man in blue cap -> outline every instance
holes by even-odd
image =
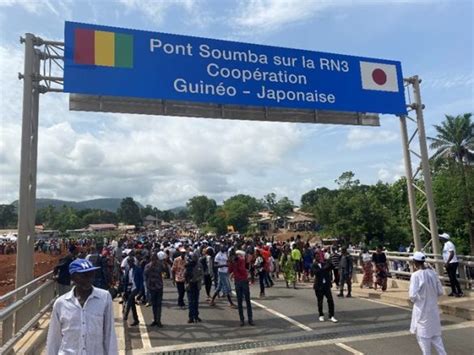
[[[75,259],[69,266],[69,271],[74,288],[56,300],[52,311],[47,340],[47,355],[79,354],[110,355],[118,354],[116,334],[114,328],[114,318],[111,294],[107,291],[93,287],[94,273],[100,267],[94,267],[87,259]]]

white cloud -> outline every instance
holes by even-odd
[[[425,88],[442,89],[447,89],[467,87],[471,89],[474,84],[474,75],[471,71],[467,73],[460,73],[456,74],[448,73],[432,73],[426,75],[426,80],[423,80],[423,84]]]
[[[404,159],[399,160],[399,161],[391,163],[387,163],[379,164],[373,167],[378,168],[377,175],[378,179],[384,182],[392,183],[396,181],[402,177],[402,176],[406,176],[405,171]]]
[[[236,27],[246,29],[270,31],[291,23],[305,20],[311,17],[317,12],[322,10],[332,5],[333,1],[322,2],[291,0],[252,0],[248,2],[243,2],[239,9],[237,10],[238,14],[234,21]]]
[[[190,20],[194,17],[198,18],[198,4],[199,2],[191,0],[168,0],[164,1],[150,0],[119,0],[127,9],[141,12],[151,21],[156,24],[161,24],[165,17],[166,11],[172,7],[178,7],[186,12],[187,14],[186,18]]]
[[[249,0],[241,3],[237,10],[237,16],[233,21],[233,25],[239,32],[247,34],[253,34],[257,31],[269,32],[280,29],[288,25],[296,23],[301,23],[313,17],[317,14],[336,7],[346,7],[368,5],[400,5],[413,3],[418,4],[427,3],[432,0],[359,0],[356,2],[352,0]],[[348,15],[344,13],[336,13],[333,17],[339,21],[344,20]]]
[[[48,93],[40,96],[40,118],[38,157],[38,197],[46,197],[79,200],[90,198],[134,196],[141,201],[157,205],[161,208],[183,204],[194,195],[205,193],[219,201],[239,192],[242,185],[249,185],[248,181],[237,181],[234,177],[243,172],[256,179],[261,178],[273,167],[283,163],[288,153],[300,144],[306,133],[302,126],[293,124],[184,118],[156,117],[135,115],[85,113],[68,111],[67,94]],[[18,80],[16,72],[22,71],[23,52],[21,47],[0,46],[0,79],[4,84],[1,95],[0,164],[0,202],[10,202],[18,198],[21,126],[22,81]]]
[[[73,2],[70,0],[58,0],[54,1],[48,0],[0,0],[0,7],[20,7],[32,14],[36,14],[49,12],[57,16],[66,16],[68,19],[70,16],[70,8]]]
[[[355,128],[351,128],[348,133],[346,143],[346,147],[352,150],[355,150],[367,147],[367,146],[388,144],[394,141],[399,137],[397,133],[390,131],[377,128],[361,128],[357,127]]]

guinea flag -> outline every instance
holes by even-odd
[[[113,67],[129,68],[133,68],[133,35],[118,33],[85,29],[75,29],[74,38],[74,64],[80,64]]]
[[[367,62],[361,61],[360,64],[362,84],[362,88],[368,90],[372,90],[394,92],[399,92],[397,69],[396,65],[390,64]]]

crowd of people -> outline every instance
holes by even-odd
[[[336,322],[334,315],[334,304],[330,290],[334,282],[340,291],[338,296],[342,297],[345,284],[347,291],[346,297],[351,297],[351,285],[353,266],[352,258],[345,248],[340,249],[336,246],[327,248],[304,241],[299,235],[284,242],[277,241],[262,237],[244,238],[237,234],[218,237],[210,237],[192,233],[185,236],[173,234],[158,237],[154,233],[126,235],[105,244],[91,241],[79,243],[68,242],[68,255],[61,259],[54,271],[61,295],[71,290],[71,281],[68,269],[70,263],[77,258],[87,260],[99,268],[95,273],[93,286],[110,291],[113,297],[120,296],[123,307],[123,318],[127,321],[131,310],[133,320],[132,327],[139,323],[136,308],[137,302],[153,308],[154,320],[151,325],[161,327],[161,307],[163,295],[163,278],[171,280],[176,289],[176,306],[188,310],[188,323],[200,322],[199,307],[202,285],[204,297],[211,307],[216,305],[217,298],[226,300],[229,306],[238,309],[241,326],[245,325],[243,307],[245,302],[247,310],[247,323],[253,325],[252,312],[250,300],[250,284],[256,283],[259,287],[259,298],[265,297],[267,288],[273,287],[276,279],[283,279],[287,288],[297,289],[297,282],[313,282],[320,312],[320,321],[324,320],[322,302],[324,297],[328,298],[329,310],[329,319]],[[236,303],[231,289],[235,289]],[[230,286],[233,279],[234,287]]]
[[[131,311],[133,320],[129,326],[139,325],[137,304],[152,306],[153,320],[149,327],[162,327],[162,307],[164,279],[169,279],[176,290],[176,306],[187,311],[189,324],[202,322],[199,310],[202,293],[211,307],[215,306],[219,299],[238,311],[240,326],[248,325],[254,326],[250,289],[250,284],[255,283],[259,286],[259,298],[265,298],[267,289],[274,286],[276,279],[282,278],[287,288],[298,289],[297,284],[303,282],[312,282],[318,306],[319,321],[339,322],[335,317],[335,306],[331,290],[334,283],[339,291],[337,297],[351,297],[352,285],[352,274],[357,262],[362,266],[363,276],[360,287],[387,289],[388,266],[386,255],[380,245],[372,255],[365,247],[360,253],[358,258],[353,258],[347,247],[312,245],[299,236],[283,242],[259,236],[248,238],[235,234],[219,237],[205,236],[194,233],[183,235],[173,233],[161,234],[145,234],[125,235],[118,239],[109,241],[96,239],[64,242],[69,254],[61,259],[54,272],[62,296],[56,302],[52,312],[60,319],[52,318],[53,326],[48,337],[51,349],[71,344],[59,344],[54,335],[75,318],[85,324],[84,319],[71,310],[78,308],[84,310],[90,297],[101,298],[104,302],[95,302],[93,313],[99,309],[107,315],[107,327],[113,327],[113,315],[109,315],[113,297],[120,297],[123,308],[123,320],[127,322]],[[432,342],[441,352],[443,346],[438,328],[433,331],[426,331],[420,320],[424,317],[422,310],[425,302],[434,303],[441,293],[438,275],[425,265],[425,255],[415,253],[415,272],[412,276],[409,296],[415,305],[411,331],[416,333],[421,348],[426,349]],[[455,250],[446,233],[440,239],[445,242],[444,254],[448,273],[453,273],[457,265]],[[109,349],[107,353],[115,353],[114,330],[110,328],[106,340],[102,345],[91,342],[91,348]],[[79,333],[71,336],[70,343],[81,346],[86,352],[88,346],[78,336],[88,329],[77,328]],[[425,277],[437,281],[429,291],[422,283]],[[453,281],[453,295],[463,294],[458,285]],[[65,323],[60,320],[61,313],[69,314],[70,320]],[[326,318],[323,308],[324,298],[327,302],[328,310]],[[71,282],[75,285],[73,292]]]
[[[17,246],[17,245],[16,241],[12,241],[4,239],[2,240],[0,240],[0,255],[3,255],[16,254]]]

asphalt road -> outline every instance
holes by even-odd
[[[241,328],[237,310],[229,307],[226,299],[217,299],[217,307],[211,307],[207,304],[204,289],[201,290],[200,314],[203,323],[187,324],[188,312],[177,307],[177,292],[170,282],[166,280],[163,301],[162,321],[164,328],[148,327],[152,320],[151,307],[140,306],[139,313],[141,324],[137,327],[131,327],[121,320],[121,309],[116,300],[115,304],[117,336],[122,353],[133,354],[148,354],[163,353],[174,354],[223,353],[237,353],[306,354],[396,354],[421,354],[415,338],[408,332],[410,321],[411,311],[405,308],[359,298],[335,298],[337,323],[319,322],[315,294],[309,285],[296,289],[287,289],[282,282],[277,282],[275,286],[266,290],[266,298],[253,298],[254,327],[246,325]],[[474,322],[469,322],[452,316],[442,315],[443,337],[448,354],[470,355],[474,354]],[[259,294],[258,285],[253,285],[250,293],[255,296]]]

